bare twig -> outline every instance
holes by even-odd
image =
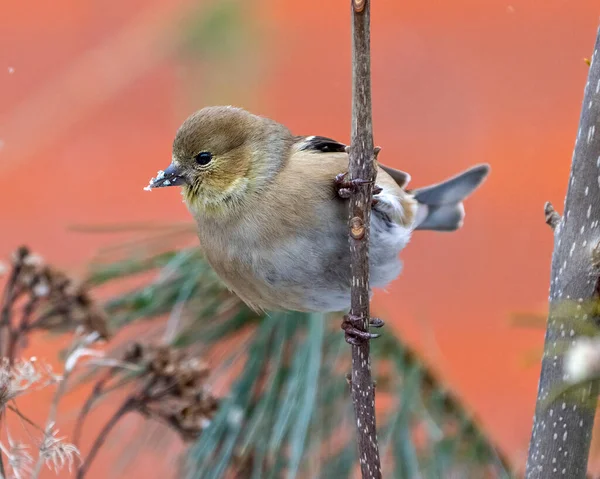
[[[554,230],[560,222],[561,218],[559,214],[555,210],[551,202],[546,202],[544,208],[545,220],[548,225]]]
[[[568,342],[575,341],[580,334],[575,324],[586,325],[593,321],[598,323],[597,306],[588,315],[581,312],[582,305],[598,302],[598,279],[600,272],[594,259],[593,248],[599,243],[600,219],[600,191],[598,187],[600,147],[600,131],[596,134],[600,112],[600,47],[600,31],[596,43],[585,91],[577,138],[571,168],[571,175],[565,203],[563,219],[557,222],[558,216],[550,204],[546,205],[546,222],[554,227],[554,247],[552,263],[549,313],[535,415],[530,443],[526,472],[526,479],[541,479],[565,477],[572,479],[582,479],[586,477],[588,457],[595,410],[597,387],[586,386],[573,398],[556,397],[552,399],[552,394],[563,385],[566,379],[561,352],[561,340],[566,342],[565,331],[570,331]],[[565,305],[570,301],[576,302],[574,307],[565,314]]]
[[[374,156],[371,109],[370,50],[370,0],[351,0],[352,32],[353,97],[352,104],[352,130],[351,147],[349,151],[349,178],[367,180],[355,189],[350,199],[350,232],[349,237],[352,280],[351,307],[351,317],[356,319],[356,328],[368,333],[369,323],[369,274],[368,253],[372,189],[376,174]],[[363,478],[381,478],[381,469],[376,430],[375,409],[375,394],[371,373],[369,340],[364,340],[352,345],[352,376],[350,382],[357,426],[359,458]]]

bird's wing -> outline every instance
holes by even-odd
[[[327,153],[335,152],[342,153],[346,152],[347,145],[327,137],[318,136],[297,137],[297,147],[299,151],[313,151]]]
[[[310,136],[306,137],[298,137],[298,151],[313,151],[325,153],[337,152],[342,153],[346,152],[347,145],[330,138],[322,136]],[[408,173],[378,163],[381,168],[389,175],[391,176],[400,188],[404,188],[409,182],[411,178]]]

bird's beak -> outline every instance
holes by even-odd
[[[171,186],[180,186],[187,183],[187,179],[178,166],[171,162],[171,165],[163,171],[161,169],[158,173],[156,177],[151,179],[148,185],[145,189],[148,190],[155,188]]]

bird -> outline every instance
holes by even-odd
[[[226,286],[254,311],[343,312],[350,308],[352,281],[348,242],[349,196],[360,181],[347,179],[348,149],[346,144],[324,136],[297,136],[281,123],[234,106],[209,106],[194,112],[180,126],[174,138],[170,165],[151,179],[145,190],[179,185],[185,204],[195,220],[201,249],[206,260]],[[440,183],[412,190],[406,188],[411,178],[408,173],[386,166],[375,160],[377,165],[371,210],[369,257],[370,288],[384,288],[400,275],[403,266],[399,256],[415,231],[428,230],[446,232],[458,230],[463,224],[464,214],[463,200],[479,187],[490,171],[489,164],[478,164]],[[359,330],[357,318],[345,315],[346,341],[356,344],[379,335]],[[376,318],[370,325],[377,327],[384,323]]]

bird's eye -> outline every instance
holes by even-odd
[[[212,154],[209,152],[200,152],[195,158],[197,164],[203,166],[207,165],[212,159]]]

